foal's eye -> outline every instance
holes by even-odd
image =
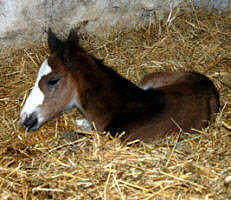
[[[47,85],[50,87],[52,87],[56,86],[60,79],[59,77],[54,77],[50,78],[47,82]]]

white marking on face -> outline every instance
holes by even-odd
[[[40,89],[39,86],[39,82],[42,78],[44,76],[50,73],[51,73],[52,70],[48,63],[46,59],[41,66],[39,70],[35,84],[33,88],[24,105],[20,115],[21,121],[23,122],[29,115],[38,110],[38,106],[42,104],[43,104],[44,99],[44,95]],[[38,115],[39,119],[37,120],[41,121],[42,120],[42,116]]]

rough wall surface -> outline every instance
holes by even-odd
[[[22,0],[0,0],[0,44],[4,46],[10,46],[13,44],[17,46],[25,45],[25,44],[34,40],[40,40],[45,38],[45,30],[50,26],[58,32],[63,32],[67,31],[72,27],[85,20],[89,20],[88,24],[85,28],[86,31],[93,32],[97,34],[104,34],[107,32],[107,28],[117,24],[127,27],[131,27],[141,23],[145,23],[152,19],[155,14],[160,14],[177,6],[179,3],[186,2],[185,0]],[[199,5],[206,5],[208,8],[213,7],[220,9],[231,9],[231,0],[212,0],[208,1],[202,0],[188,0],[188,3],[193,3]]]

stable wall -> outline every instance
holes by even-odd
[[[180,3],[185,2],[185,0],[0,0],[0,44],[3,46],[12,46],[12,44],[19,46],[24,45],[33,41],[45,39],[46,36],[45,31],[50,25],[57,32],[68,32],[69,28],[74,26],[85,20],[89,20],[88,26],[84,27],[84,31],[89,32],[94,32],[94,34],[107,34],[109,29],[108,28],[119,24],[122,27],[131,28],[136,26],[139,24],[144,24],[155,19],[155,15],[161,16],[166,11],[168,11],[175,7]],[[209,8],[215,7],[222,10],[231,9],[231,0],[212,0],[208,1],[202,0],[192,0],[186,2],[205,6]]]

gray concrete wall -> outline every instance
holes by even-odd
[[[34,40],[40,40],[45,38],[45,31],[50,25],[57,32],[67,32],[72,27],[84,20],[89,20],[89,24],[85,27],[85,31],[93,32],[96,34],[106,34],[108,27],[113,26],[119,23],[121,25],[125,27],[131,27],[139,24],[148,22],[156,13],[160,14],[167,10],[177,6],[180,2],[185,2],[185,0],[0,0],[0,44],[4,46],[10,46],[14,44],[18,46],[24,45],[33,41]],[[213,7],[220,9],[231,9],[231,0],[191,0],[187,2],[199,5],[206,5],[208,8]]]

